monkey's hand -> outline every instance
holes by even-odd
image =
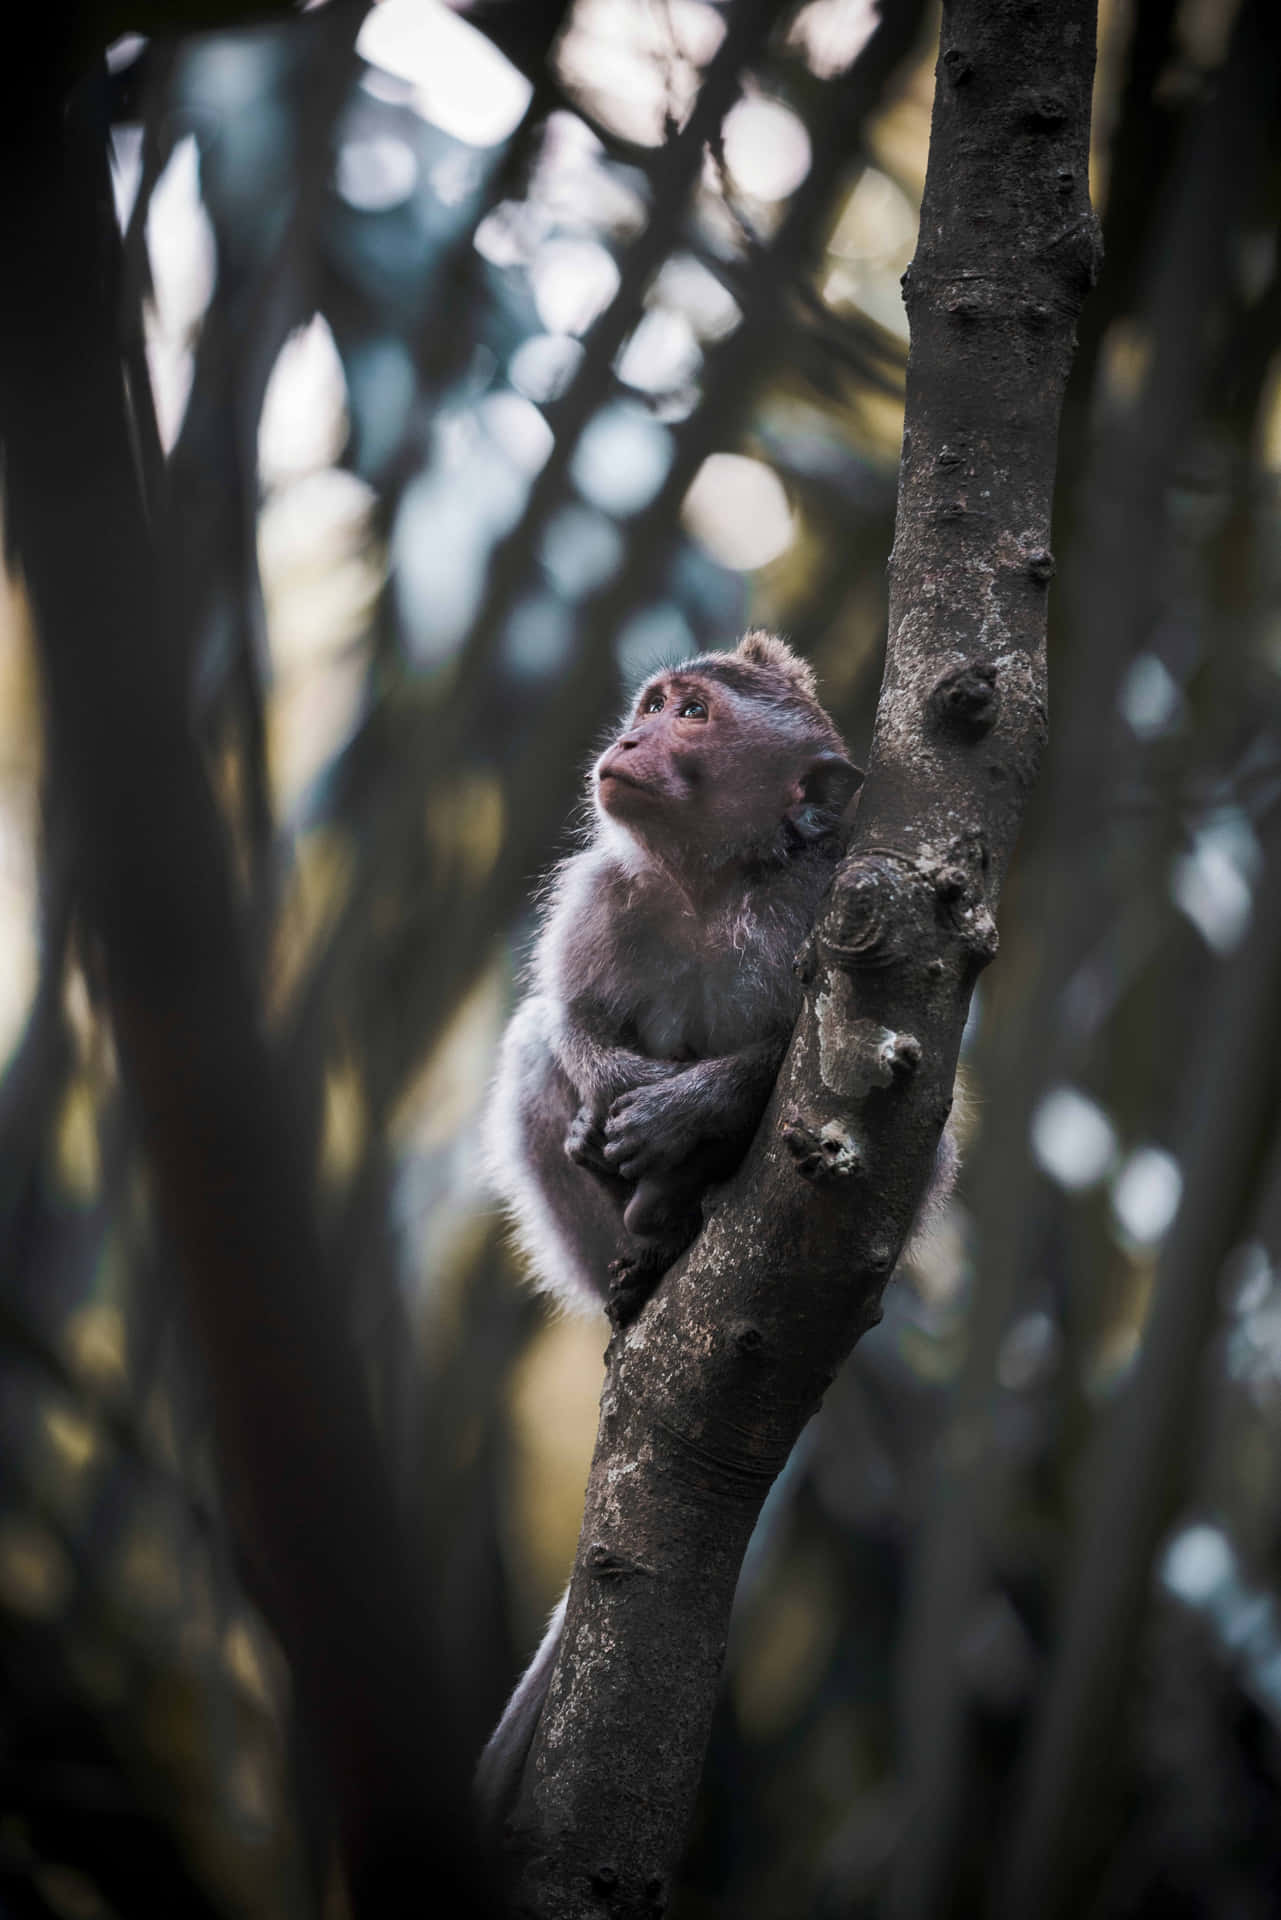
[[[604,1157],[605,1137],[602,1119],[592,1104],[583,1102],[572,1120],[564,1141],[564,1151],[571,1161],[589,1171],[603,1175],[612,1175],[614,1171]]]
[[[758,1043],[735,1054],[707,1058],[675,1068],[670,1077],[658,1083],[634,1087],[619,1094],[610,1104],[604,1125],[604,1157],[611,1170],[628,1180],[639,1181],[682,1167],[699,1148],[710,1142],[723,1143],[727,1149],[745,1150],[764,1109],[786,1042],[782,1037]]]
[[[608,1170],[632,1182],[668,1172],[688,1159],[709,1131],[710,1106],[691,1070],[657,1084],[634,1088],[618,1096],[610,1106],[603,1129],[603,1157]]]
[[[584,1099],[571,1122],[564,1141],[564,1151],[571,1161],[589,1171],[607,1177],[617,1177],[618,1171],[605,1157],[607,1115],[616,1099],[641,1087],[669,1081],[683,1069],[676,1063],[620,1054],[619,1061],[626,1059],[626,1080],[616,1079],[603,1095]]]

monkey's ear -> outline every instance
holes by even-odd
[[[786,817],[798,835],[805,841],[818,840],[833,830],[850,799],[863,783],[863,772],[844,756],[833,751],[823,751],[814,756],[797,781]]]
[[[752,629],[743,635],[735,651],[740,659],[778,674],[805,698],[817,702],[817,680],[812,666],[793,651],[782,638],[763,629]]]

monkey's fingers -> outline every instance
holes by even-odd
[[[617,1330],[626,1327],[637,1315],[652,1292],[658,1276],[638,1267],[637,1263],[626,1259],[618,1259],[610,1263],[606,1310],[610,1322]]]
[[[609,1171],[625,1181],[634,1182],[641,1178],[646,1169],[647,1163],[643,1155],[626,1156],[626,1149],[616,1144],[606,1146],[606,1164]]]
[[[629,1256],[616,1259],[609,1264],[609,1284],[606,1303],[607,1316],[615,1327],[620,1329],[631,1323],[653,1293],[662,1274],[670,1263],[665,1251],[657,1248],[644,1248]]]
[[[617,1097],[610,1107],[604,1126],[604,1152],[612,1167],[627,1179],[640,1179],[645,1173],[665,1170],[673,1164],[672,1149],[675,1144],[671,1123],[671,1103],[654,1089],[634,1089]]]
[[[613,1171],[630,1180],[670,1173],[689,1157],[697,1138],[681,1116],[671,1115],[643,1121],[633,1116],[617,1117],[612,1113],[606,1123],[604,1153]]]
[[[636,1127],[616,1131],[607,1129],[603,1151],[608,1170],[629,1181],[638,1181],[647,1176],[667,1170],[668,1163],[663,1145],[657,1137],[643,1133]]]
[[[564,1151],[572,1162],[590,1171],[607,1174],[612,1171],[604,1156],[605,1148],[605,1136],[603,1130],[596,1122],[589,1107],[583,1105],[575,1116],[565,1136]]]
[[[567,1138],[566,1145],[566,1156],[575,1164],[586,1170],[600,1174],[610,1174],[614,1170],[605,1158],[601,1136],[589,1140],[577,1142],[571,1145]]]

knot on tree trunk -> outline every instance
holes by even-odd
[[[907,860],[890,852],[872,852],[849,859],[837,874],[819,932],[822,948],[826,956],[838,965],[855,968],[885,966],[903,955],[911,905],[908,891],[912,884]]]

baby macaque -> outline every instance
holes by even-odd
[[[489,1156],[495,1185],[511,1211],[519,1243],[540,1286],[572,1305],[608,1308],[618,1323],[631,1319],[660,1277],[700,1231],[702,1196],[741,1161],[763,1113],[801,1004],[793,963],[843,849],[842,814],[862,779],[816,695],[813,671],[780,640],[757,630],[730,652],[701,656],[647,681],[619,736],[597,761],[590,780],[595,826],[589,846],[564,862],[554,875],[532,965],[532,987],[507,1029],[489,1117]]]
[[[560,865],[551,884],[532,966],[532,984],[507,1029],[489,1116],[489,1156],[494,1183],[510,1209],[519,1243],[540,1286],[572,1305],[608,1308],[618,1324],[629,1319],[701,1228],[701,1199],[740,1162],[759,1124],[800,1009],[802,990],[792,967],[845,846],[844,811],[862,780],[818,699],[812,670],[775,636],[751,631],[733,652],[701,656],[647,681],[619,736],[597,761],[590,780],[595,822],[589,845]],[[479,1765],[475,1789],[482,1818],[492,1826],[513,1803],[555,1662],[565,1607],[563,1598]],[[945,1197],[957,1161],[950,1129],[941,1146],[926,1214]]]
[[[781,640],[760,631],[748,633],[733,652],[701,656],[647,681],[617,739],[597,760],[590,781],[595,823],[589,844],[555,871],[533,960],[531,989],[507,1028],[489,1114],[488,1149],[493,1183],[511,1211],[517,1240],[539,1285],[572,1306],[608,1309],[620,1324],[635,1315],[662,1274],[698,1235],[703,1194],[737,1166],[759,1123],[800,1008],[801,988],[792,966],[844,847],[842,813],[862,780],[816,696],[813,672]],[[482,1758],[475,1787],[482,1816],[492,1824],[512,1802],[548,1686],[564,1615],[564,1599]]]

